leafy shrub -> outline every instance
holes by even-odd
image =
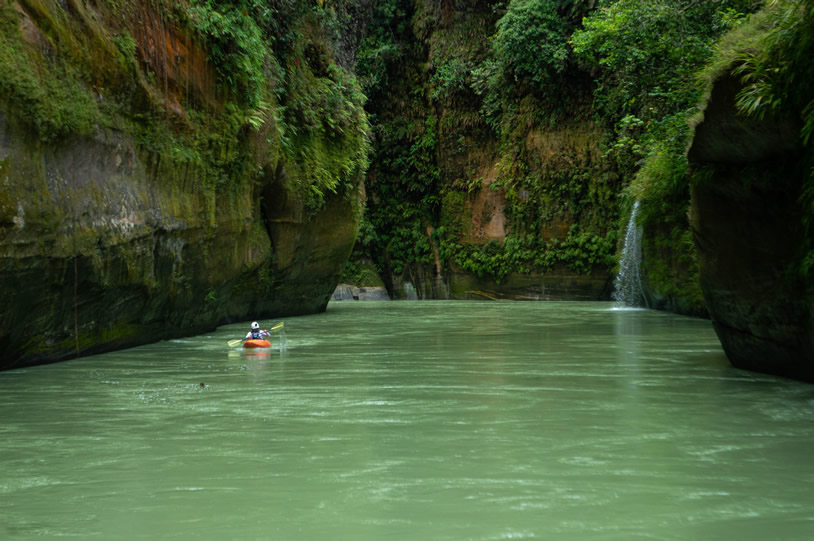
[[[561,3],[555,0],[516,0],[510,3],[506,13],[497,24],[497,31],[494,37],[493,50],[496,58],[505,74],[515,77],[520,77],[529,79],[541,87],[548,84],[552,78],[563,72],[568,54],[568,42],[569,26],[558,10]]]
[[[755,47],[742,53],[733,72],[740,75],[745,86],[738,96],[737,105],[742,112],[761,118],[768,114],[780,112],[792,112],[802,117],[803,125],[801,133],[804,143],[808,143],[814,131],[814,99],[810,86],[814,79],[814,65],[811,61],[811,55],[814,50],[814,0],[779,0],[770,5],[765,24],[769,27]]]
[[[699,100],[703,89],[696,75],[703,65],[710,59],[715,41],[724,31],[742,19],[737,16],[756,7],[753,0],[723,0],[719,2],[701,2],[662,0],[618,0],[605,3],[584,19],[584,28],[573,33],[572,41],[576,57],[584,63],[601,69],[594,95],[596,105],[606,125],[616,132],[635,139],[644,136],[639,142],[642,147],[647,146],[651,124],[680,113],[689,113]],[[636,118],[639,128],[630,131],[631,124],[618,124],[622,118]]]

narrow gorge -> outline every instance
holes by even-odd
[[[227,322],[323,312],[339,282],[355,287],[384,287],[392,299],[611,300],[618,271],[637,274],[637,302],[648,307],[711,320],[734,366],[813,380],[811,135],[814,124],[809,56],[814,47],[812,1],[479,0],[153,1],[13,0],[0,8],[0,370],[50,362],[205,332]],[[629,268],[624,257],[626,231],[640,232],[639,263]]]

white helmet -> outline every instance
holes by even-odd
[[[251,324],[251,329],[253,330],[257,330],[259,329],[259,325],[256,321]]]

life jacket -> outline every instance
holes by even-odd
[[[261,330],[251,330],[250,333],[253,340],[261,339],[263,335]]]

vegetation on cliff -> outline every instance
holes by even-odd
[[[811,288],[814,275],[814,165],[810,164],[814,156],[814,65],[810,60],[814,54],[814,0],[805,0],[800,2],[784,2],[776,13],[773,31],[765,36],[763,45],[746,57],[741,70],[747,85],[740,97],[738,105],[744,112],[759,116],[780,111],[799,116],[802,123],[801,138],[808,154],[809,164],[808,174],[801,188],[801,204],[803,215],[804,245],[800,247],[799,271]]]
[[[501,281],[516,273],[545,273],[564,266],[574,273],[608,272],[613,268],[620,235],[633,200],[642,200],[641,224],[646,230],[645,249],[650,288],[657,304],[693,314],[704,311],[687,219],[689,179],[685,154],[690,135],[688,123],[704,90],[696,73],[711,59],[715,42],[761,5],[753,0],[709,2],[653,0],[521,0],[475,3],[464,9],[447,2],[388,0],[376,6],[374,30],[363,43],[357,69],[370,99],[368,106],[376,136],[373,164],[368,180],[368,224],[358,246],[359,257],[372,258],[386,280],[462,272]],[[504,225],[499,233],[478,230],[495,206],[502,206]]]
[[[814,46],[814,0],[774,0],[745,33],[731,35],[719,48],[717,61],[711,65],[707,73],[710,81],[726,67],[733,67],[733,73],[740,76],[744,86],[738,96],[737,105],[741,112],[761,119],[769,115],[788,114],[799,117],[802,125],[800,135],[805,146],[811,143],[814,132],[814,95],[810,83],[814,82],[814,64],[810,61]]]
[[[368,182],[367,233],[360,238],[360,251],[377,265],[386,282],[401,278],[421,283],[421,275],[433,275],[438,279],[456,271],[500,281],[515,273],[539,273],[563,265],[578,273],[611,266],[615,240],[615,200],[617,176],[594,160],[593,134],[580,123],[590,119],[590,95],[585,76],[574,63],[568,43],[569,35],[592,2],[562,2],[535,0],[494,6],[482,2],[457,11],[451,3],[392,1],[377,4],[371,33],[362,44],[357,70],[369,97],[369,109],[376,139]],[[549,161],[541,156],[541,148],[550,144],[566,152]],[[492,234],[481,231],[495,215],[507,223]],[[547,128],[559,130],[553,139],[546,136]],[[426,291],[427,297],[443,293]]]
[[[143,148],[175,163],[178,169],[197,168],[202,185],[228,191],[249,189],[264,167],[288,166],[286,180],[312,210],[320,207],[326,194],[354,190],[368,163],[368,129],[363,96],[352,72],[336,64],[335,53],[339,22],[333,5],[324,2],[313,8],[295,0],[278,2],[199,0],[184,2],[68,2],[64,5],[36,0],[3,3],[0,7],[0,94],[14,119],[44,145],[68,136],[86,135],[100,128],[116,128],[133,134]]]
[[[799,127],[799,142],[804,158],[802,184],[798,185],[799,178],[792,176],[763,179],[799,195],[803,234],[803,244],[799,249],[793,265],[796,271],[792,278],[809,280],[814,263],[814,163],[814,93],[814,66],[810,60],[814,51],[814,0],[772,0],[763,10],[718,43],[713,61],[708,64],[702,73],[702,81],[708,90],[722,77],[733,76],[742,84],[734,105],[740,114],[761,121],[772,118],[786,118]],[[708,171],[696,171],[695,181],[703,183]]]
[[[814,343],[812,339],[812,311],[814,307],[812,263],[812,185],[814,157],[811,137],[814,103],[814,70],[809,62],[814,50],[814,3],[809,0],[776,0],[722,40],[717,49],[715,60],[703,75],[709,90],[694,121],[694,136],[687,155],[693,172],[691,218],[700,272],[700,281],[712,322],[728,360],[736,367],[814,381]]]
[[[606,156],[630,182],[625,194],[625,201],[640,200],[639,224],[646,230],[643,239],[644,263],[653,305],[689,313],[704,313],[703,300],[698,282],[696,262],[687,217],[689,198],[689,179],[686,150],[691,133],[689,123],[704,90],[696,74],[712,58],[714,43],[727,31],[740,23],[761,4],[752,0],[727,0],[720,2],[672,2],[656,0],[621,0],[604,3],[586,19],[582,28],[574,34],[574,51],[582,61],[598,70],[594,92],[594,104],[606,134]]]

